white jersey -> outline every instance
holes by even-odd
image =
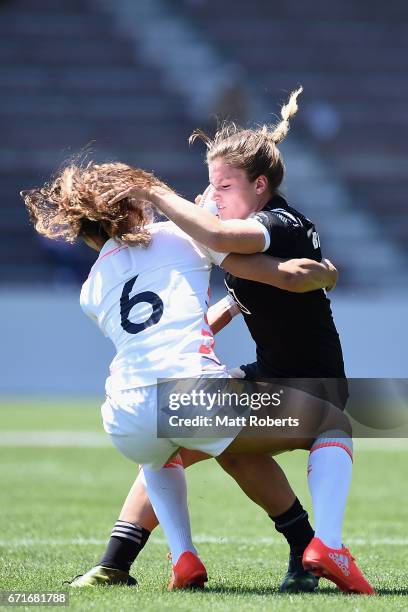
[[[212,263],[221,264],[226,255],[214,252],[198,244],[170,221],[149,225],[152,241],[148,248],[134,247],[110,239],[103,247],[81,291],[80,304],[85,313],[96,322],[103,333],[114,342],[117,353],[111,364],[106,386],[107,394],[156,383],[158,378],[182,378],[197,377],[205,373],[226,372],[213,351],[214,341],[206,316],[209,297],[209,277]]]

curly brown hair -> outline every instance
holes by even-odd
[[[86,164],[70,163],[41,188],[28,190],[22,193],[30,218],[38,233],[52,239],[61,238],[68,242],[72,242],[78,237],[88,236],[92,237],[113,238],[136,245],[147,246],[150,242],[150,235],[145,226],[153,220],[153,211],[150,203],[129,197],[111,205],[103,195],[108,191],[119,193],[133,186],[137,186],[143,189],[149,189],[154,186],[168,187],[151,173],[117,162],[98,164],[88,161]]]

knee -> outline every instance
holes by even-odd
[[[352,427],[349,419],[347,415],[343,413],[340,409],[330,404],[330,410],[327,418],[320,428],[319,434],[321,434],[328,430],[334,430],[345,433],[347,437],[348,436],[352,437]]]
[[[342,414],[344,421],[344,423],[342,427],[345,432],[352,437],[353,432],[352,430],[352,426],[349,419],[346,415]]]
[[[349,418],[344,413],[339,410],[338,409],[336,416],[336,428],[344,432],[351,437],[352,435],[352,427]]]
[[[223,454],[215,458],[219,464],[227,473],[231,474],[235,473],[241,469],[243,464],[243,457],[238,455],[230,454]]]

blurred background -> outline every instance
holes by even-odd
[[[194,128],[213,130],[217,119],[230,118],[241,124],[276,121],[281,105],[300,83],[304,88],[291,132],[282,147],[287,169],[284,191],[292,205],[314,220],[320,233],[324,255],[333,259],[340,271],[340,283],[331,297],[334,313],[343,341],[348,376],[365,377],[408,377],[408,225],[407,204],[408,182],[408,4],[403,0],[310,0],[306,3],[293,0],[69,0],[1,0],[0,5],[0,115],[2,139],[0,146],[1,227],[0,256],[0,312],[3,330],[0,363],[0,395],[102,395],[104,378],[114,350],[79,310],[79,288],[96,256],[82,244],[74,247],[40,238],[30,225],[18,190],[42,184],[67,158],[86,149],[90,159],[123,161],[153,171],[190,199],[205,188],[207,177],[202,146],[188,147],[187,139]],[[242,322],[236,319],[217,341],[218,353],[230,366],[254,359],[253,348]],[[215,297],[222,292],[222,275],[214,274]]]

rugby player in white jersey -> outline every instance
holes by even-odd
[[[144,477],[151,500],[168,538],[174,564],[173,586],[202,585],[206,578],[205,569],[197,557],[191,538],[186,500],[184,473],[177,459],[170,462],[168,468],[155,471],[170,461],[181,446],[216,456],[231,444],[231,439],[157,439],[156,434],[156,380],[161,377],[225,377],[226,371],[214,354],[212,335],[205,318],[210,262],[222,262],[226,256],[216,255],[201,247],[170,223],[148,225],[148,208],[142,205],[134,207],[130,198],[107,208],[100,195],[108,186],[120,191],[139,182],[144,186],[161,185],[152,176],[121,164],[87,165],[84,169],[71,164],[50,184],[23,194],[36,230],[51,238],[64,237],[68,242],[80,237],[101,253],[81,292],[81,303],[87,314],[95,320],[105,335],[111,338],[118,350],[107,383],[107,399],[102,410],[105,429],[121,452],[144,465]],[[255,268],[260,264],[270,271],[270,281],[283,288],[305,290],[302,265],[311,266],[315,275],[307,268],[309,288],[321,286],[323,274],[332,282],[334,274],[323,265],[306,261],[282,262],[254,254],[253,263]],[[244,277],[248,272],[247,257],[228,255],[228,268],[237,273],[242,263]]]

